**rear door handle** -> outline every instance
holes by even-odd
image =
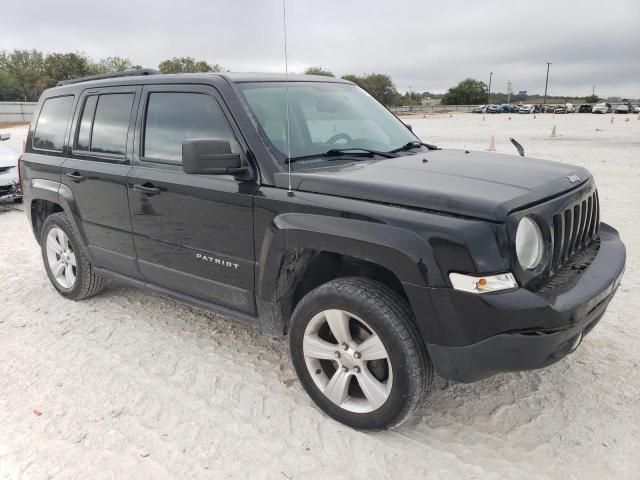
[[[139,184],[134,184],[132,188],[136,191],[150,195],[155,195],[161,193],[161,189],[150,184],[143,185]]]
[[[68,173],[66,173],[65,176],[76,182],[79,182],[84,180],[84,177],[80,174],[77,172],[70,173],[72,172]]]

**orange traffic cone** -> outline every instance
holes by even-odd
[[[489,148],[488,146],[487,151],[496,151],[495,144],[495,139],[494,135],[491,135],[489,143]]]
[[[557,129],[556,125],[554,125],[550,134],[550,137],[556,137],[557,135]]]
[[[614,122],[614,117],[612,116],[610,120],[610,124],[613,124]]]

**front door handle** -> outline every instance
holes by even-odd
[[[70,173],[72,172],[68,173],[66,173],[65,176],[76,182],[80,182],[84,180],[84,177],[80,174],[77,172]]]
[[[134,184],[132,188],[136,191],[149,195],[155,195],[161,193],[161,189],[152,185],[153,184]]]

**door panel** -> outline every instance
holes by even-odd
[[[141,87],[91,89],[84,92],[79,101],[70,136],[71,153],[61,168],[61,181],[71,192],[69,203],[81,231],[87,243],[90,256],[95,267],[99,267],[137,278],[142,278],[136,262],[127,194],[126,177],[131,168],[130,161],[133,142],[133,127],[135,123],[135,115]],[[108,119],[93,124],[93,118],[98,116],[94,109],[102,102],[96,98],[106,98],[122,110],[117,116],[118,126]],[[117,132],[109,138],[108,146],[115,141],[117,152],[112,145],[109,153],[102,146],[110,132]],[[117,103],[112,99],[124,99],[128,101]],[[85,103],[89,110],[84,115]],[[104,117],[104,110],[99,113]]]
[[[193,175],[184,173],[176,154],[185,135],[207,136],[209,124],[213,126],[211,137],[223,135],[220,130],[236,135],[229,124],[216,129],[216,122],[227,121],[228,116],[213,88],[201,86],[160,85],[144,88],[136,132],[134,151],[134,166],[127,179],[130,212],[139,267],[148,282],[194,297],[249,313],[255,313],[254,295],[253,196],[257,188],[256,183],[237,180],[233,176]],[[209,120],[201,118],[208,112],[199,112],[197,122],[192,122],[193,102],[184,99],[185,111],[175,114],[175,128],[171,128],[166,109],[145,106],[147,99],[156,94],[178,92],[183,95],[190,93],[198,94],[201,101],[208,102],[218,110]],[[163,137],[157,148],[149,148],[154,154],[154,158],[144,160],[144,137],[146,111],[151,111],[153,127],[169,133]],[[185,98],[178,95],[170,99],[179,110],[182,102],[176,103],[176,98]],[[233,148],[241,151],[242,145],[236,140]],[[166,155],[166,159],[155,157]]]
[[[253,235],[253,196],[256,185],[201,175],[189,175],[179,171],[141,167],[134,167],[128,177],[129,194],[135,244],[138,255],[140,269],[150,282],[216,303],[249,312],[254,310],[253,297],[254,264]],[[150,194],[134,190],[134,185],[148,185],[160,189],[160,194]],[[205,285],[198,285],[197,278],[209,280]]]

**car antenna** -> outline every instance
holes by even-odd
[[[288,193],[291,197],[292,193],[291,170],[291,159],[290,136],[289,100],[288,77],[288,67],[287,44],[286,14],[286,0],[282,0],[283,20],[284,57],[285,65],[285,81],[286,117],[287,154],[288,174]]]
[[[524,153],[524,149],[521,144],[514,139],[515,138],[510,138],[511,143],[514,145],[518,152],[520,156],[525,156]]]

